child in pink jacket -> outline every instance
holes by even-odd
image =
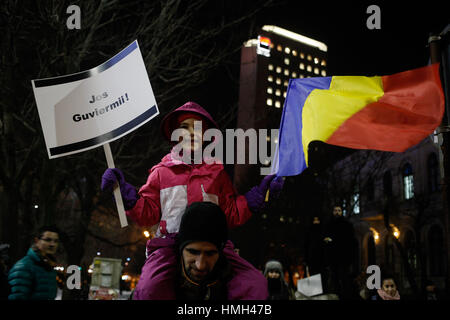
[[[184,163],[175,148],[156,165],[150,169],[147,181],[137,192],[133,186],[126,182],[121,171],[117,169],[107,169],[102,178],[102,190],[110,190],[118,180],[127,216],[141,226],[158,226],[156,238],[172,237],[178,230],[182,215],[189,204],[200,201],[209,201],[219,205],[226,215],[229,228],[242,225],[251,217],[252,211],[258,211],[264,204],[265,195],[274,176],[265,177],[260,186],[256,186],[244,195],[237,195],[230,179],[221,162]],[[174,285],[173,280],[176,273],[175,252],[171,246],[160,246],[155,251],[150,239],[147,244],[147,259],[143,267],[140,279],[134,292],[133,300],[162,300],[175,299]],[[254,267],[234,252],[232,248],[224,252],[234,271],[234,278],[228,283],[230,300],[246,299],[263,300],[268,297],[267,284],[263,275]],[[191,145],[185,149],[193,151],[203,146],[202,135],[193,130],[194,121],[202,121],[203,132],[208,128],[219,128],[207,111],[194,102],[189,102],[168,114],[162,121],[163,136],[170,141],[172,131],[178,128],[186,129],[191,139]],[[280,189],[282,184],[279,180],[274,180],[271,186],[275,189]]]

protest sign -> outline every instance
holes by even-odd
[[[308,297],[318,295],[323,293],[321,274],[317,274],[312,276],[308,276],[307,278],[299,279],[297,283],[297,290],[302,294]]]
[[[78,73],[51,78],[32,80],[33,89],[49,158],[56,158],[88,150],[103,145],[110,169],[114,166],[113,160],[108,143],[122,137],[143,125],[159,114],[159,112],[146,69],[137,41],[135,41],[128,46],[108,61],[92,69]],[[117,187],[114,192],[122,227],[127,225],[120,192]]]

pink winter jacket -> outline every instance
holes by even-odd
[[[174,250],[174,235],[178,232],[181,219],[186,207],[193,202],[202,201],[210,201],[219,205],[225,214],[230,228],[244,224],[251,216],[245,197],[235,193],[231,181],[222,164],[207,164],[189,165],[174,159],[169,153],[163,158],[161,162],[152,168],[146,184],[140,188],[139,193],[140,197],[133,209],[126,212],[129,217],[141,226],[151,226],[159,224],[156,238],[148,241],[146,253],[147,259],[142,269],[141,276],[133,296],[133,300],[168,300],[175,299],[174,280],[176,273],[176,254]],[[229,240],[223,252],[233,269],[234,275],[228,284],[228,299],[233,300],[266,300],[268,295],[267,281],[260,271],[234,252],[232,244]]]
[[[178,231],[182,216],[186,207],[193,202],[204,201],[210,201],[219,205],[226,215],[229,228],[242,225],[252,216],[244,196],[236,194],[230,179],[222,164],[215,163],[211,164],[206,163],[190,165],[173,158],[171,152],[164,157],[160,163],[151,168],[146,184],[141,187],[139,191],[140,198],[132,209],[125,213],[140,226],[152,226],[160,223],[156,235],[158,237]]]

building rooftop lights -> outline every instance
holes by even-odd
[[[327,47],[324,43],[293,32],[276,26],[270,25],[266,25],[261,28],[265,31],[270,32],[271,32],[276,34],[290,39],[310,46],[315,47],[322,51],[327,52]]]

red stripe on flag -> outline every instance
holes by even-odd
[[[402,152],[417,144],[436,129],[441,123],[445,107],[444,98],[439,75],[439,64],[435,64],[425,67],[382,77],[383,85],[385,94],[376,102],[368,105],[343,123],[326,142],[332,144],[357,149],[370,149],[386,151]]]

